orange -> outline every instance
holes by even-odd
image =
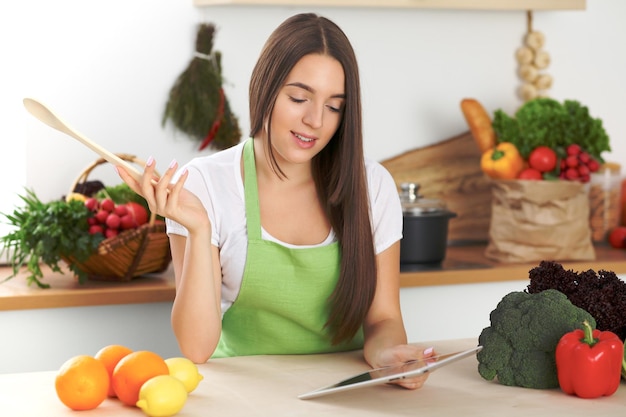
[[[135,406],[139,398],[139,392],[142,385],[148,380],[156,376],[169,374],[169,369],[164,359],[156,353],[149,351],[135,351],[122,358],[117,364],[114,369],[111,380],[115,394],[125,405]]]
[[[133,350],[127,347],[120,345],[108,345],[99,350],[96,354],[94,358],[101,360],[104,364],[109,374],[109,377],[112,379],[113,370],[119,361],[128,354],[133,352]],[[116,397],[116,395],[112,384],[110,384],[108,394],[109,397]]]
[[[55,381],[55,387],[58,398],[68,407],[73,410],[88,410],[93,409],[100,405],[107,398],[107,394],[110,384],[109,375],[103,363],[91,356],[85,355],[78,355],[68,360],[62,365],[57,374]]]

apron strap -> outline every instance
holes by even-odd
[[[260,207],[258,195],[258,188],[255,161],[254,152],[254,140],[250,137],[244,145],[243,153],[244,171],[244,195],[246,210],[246,225],[249,240],[262,240],[261,230]]]

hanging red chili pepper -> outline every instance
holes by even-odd
[[[593,330],[586,320],[583,324],[584,330],[577,329],[564,335],[556,346],[556,356],[557,374],[560,387],[565,393],[575,395],[582,398],[595,398],[603,396],[609,396],[616,392],[620,384],[621,378],[622,361],[624,353],[624,345],[617,335],[609,331]]]
[[[224,116],[225,99],[225,95],[223,90],[221,87],[219,90],[219,100],[218,107],[215,120],[210,130],[205,138],[201,144],[198,150],[203,150],[212,142],[220,127]]]

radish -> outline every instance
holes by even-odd
[[[125,204],[127,208],[129,214],[132,218],[134,222],[134,227],[140,226],[148,222],[148,213],[144,206],[138,203],[134,202],[129,202]]]

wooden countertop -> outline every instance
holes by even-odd
[[[211,360],[197,367],[204,378],[190,395],[179,416],[204,416],[208,415],[237,417],[260,416],[372,416],[492,416],[525,417],[534,415],[558,417],[565,416],[624,416],[626,405],[626,388],[623,383],[612,396],[588,400],[565,394],[558,388],[542,390],[505,386],[493,381],[486,381],[478,374],[476,357],[468,357],[432,372],[422,389],[411,391],[387,385],[371,386],[307,400],[298,400],[297,395],[331,384],[367,369],[360,351],[331,354],[301,355],[246,356]],[[0,375],[0,415],[15,417],[30,416],[67,417],[81,415],[64,406],[57,397],[54,388],[55,371],[9,374]],[[145,416],[138,408],[125,406],[117,399],[106,399],[99,407],[84,414],[91,416]],[[467,349],[476,346],[476,339],[424,342],[419,345],[434,347],[441,354]]]
[[[24,276],[18,276],[0,284],[0,311],[48,308],[164,302],[172,302],[176,293],[171,265],[165,272],[121,283],[90,281],[85,284],[79,284],[74,277],[68,274],[60,274],[47,271],[43,280],[51,285],[51,289],[42,289],[32,286],[27,286]],[[528,279],[528,271],[539,264],[497,264],[484,258],[484,245],[449,246],[445,260],[439,267],[423,268],[419,271],[403,271],[401,275],[401,287],[410,287],[483,283]],[[626,274],[626,250],[616,250],[604,245],[596,247],[597,260],[591,261],[561,262],[565,268],[580,271],[591,269],[612,271],[618,274]],[[0,281],[11,274],[10,267],[0,267]]]

